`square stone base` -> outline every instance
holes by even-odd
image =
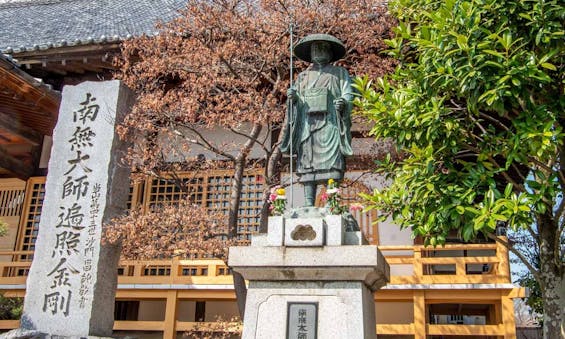
[[[260,338],[281,339],[287,338],[288,303],[318,303],[316,332],[318,338],[344,339],[355,338],[376,339],[375,309],[373,295],[363,282],[333,281],[250,281],[247,294],[245,320],[242,339]]]

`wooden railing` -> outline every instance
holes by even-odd
[[[426,324],[425,327],[427,335],[450,336],[466,336],[470,337],[489,336],[504,336],[508,333],[503,324],[491,325],[463,325],[459,324],[455,325],[450,324],[448,325],[444,325]],[[415,331],[414,324],[377,324],[376,329],[377,335],[402,335],[400,336],[409,335],[416,335]]]
[[[481,283],[510,283],[507,248],[498,244],[460,244],[434,248],[419,246],[379,246],[391,268],[391,284],[438,284],[445,283],[458,284]],[[232,280],[230,271],[223,261],[215,259],[191,260],[174,258],[157,260],[121,260],[118,269],[118,284],[231,284]],[[30,266],[32,262],[26,261],[0,262],[0,285],[13,284],[23,284]],[[10,252],[0,252],[0,257],[10,256],[15,258],[21,255],[34,253],[27,251],[14,251]]]
[[[504,325],[500,324],[496,325],[435,325],[427,324],[426,333],[430,335],[477,336],[504,336],[506,332]],[[119,331],[164,331],[165,321],[114,321],[114,330]],[[377,335],[415,335],[414,324],[377,324],[376,329]],[[192,322],[176,321],[176,331],[188,331],[197,328],[205,328],[213,324],[209,322]],[[19,320],[0,320],[0,330],[6,330],[19,327]],[[227,326],[235,330],[240,328],[240,323],[231,323]]]
[[[487,244],[452,244],[435,248],[420,246],[378,246],[391,268],[391,284],[442,284],[446,283],[453,284],[494,283],[511,283],[507,248],[499,243]]]
[[[497,244],[461,244],[435,248],[426,248],[422,246],[379,246],[391,268],[391,281],[389,285],[416,284],[434,284],[509,283],[508,253],[505,247]],[[180,285],[232,285],[231,272],[224,262],[216,259],[188,260],[177,258],[163,260],[152,260],[120,261],[118,271],[118,281],[124,293],[132,293],[136,296],[141,296],[134,290],[141,285],[160,285],[172,292]],[[385,335],[414,335],[421,332],[430,335],[502,336],[513,333],[510,325],[503,324],[477,325],[443,325],[426,323],[425,317],[420,317],[418,323],[415,316],[413,324],[377,324],[376,329],[377,334]],[[184,331],[213,324],[181,321],[173,320],[151,321],[115,321],[114,330],[157,331]],[[20,285],[24,284],[31,262],[15,261],[11,262],[0,262],[0,285]],[[12,320],[0,320],[0,329],[9,329],[18,327],[20,322]],[[32,252],[0,252],[0,256],[9,256],[17,258]],[[228,299],[235,297],[230,295]]]
[[[216,259],[188,260],[173,258],[172,259],[164,260],[131,261],[125,260],[120,261],[118,272],[118,284],[223,284],[233,284],[232,277],[228,268],[223,261]]]
[[[165,321],[114,321],[114,331],[164,331],[165,327]],[[176,331],[187,331],[195,329],[200,329],[213,328],[214,322],[198,322],[176,321]],[[0,320],[0,330],[8,330],[18,328],[20,323],[20,320]],[[241,331],[241,324],[236,322],[232,323],[226,323],[226,327],[227,331],[234,332]]]

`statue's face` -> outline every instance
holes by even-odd
[[[311,60],[316,64],[324,65],[330,62],[332,55],[330,44],[326,42],[320,41],[314,41],[311,46]]]

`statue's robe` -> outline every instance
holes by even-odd
[[[286,153],[290,153],[290,136],[292,127],[292,153],[297,155],[297,167],[296,172],[299,177],[300,182],[315,182],[320,183],[332,178],[336,180],[342,180],[345,169],[345,161],[344,157],[352,155],[351,142],[351,112],[353,95],[350,76],[344,68],[328,64],[321,67],[313,65],[299,75],[295,85],[298,97],[295,103],[289,106],[289,122],[285,128],[281,150]],[[304,94],[310,88],[327,88],[329,95],[329,103],[325,112],[309,112],[308,104]],[[333,102],[342,97],[345,103],[343,112],[336,112],[335,106]]]

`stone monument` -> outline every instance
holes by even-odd
[[[125,210],[129,189],[129,169],[118,163],[125,149],[114,129],[131,106],[133,95],[120,81],[101,82],[85,82],[78,85],[64,87],[58,121],[53,134],[53,144],[46,182],[46,190],[33,260],[28,279],[20,332],[27,331],[30,337],[36,336],[69,337],[107,336],[112,333],[119,252],[119,248],[101,243],[102,225]]]
[[[297,86],[289,89],[289,122],[285,129],[282,150],[297,155],[297,173],[304,186],[306,206],[287,212],[284,216],[269,217],[267,234],[254,234],[250,247],[230,247],[228,265],[249,281],[244,318],[243,339],[260,338],[314,339],[319,338],[376,338],[374,291],[389,282],[389,267],[377,246],[367,245],[360,231],[349,226],[343,215],[332,215],[329,209],[312,207],[317,185],[330,179],[341,180],[345,169],[345,156],[351,155],[350,115],[352,94],[349,77],[345,69],[329,64],[345,55],[345,46],[334,37],[324,34],[314,34],[303,39],[293,48],[296,56],[314,64],[298,76]]]

